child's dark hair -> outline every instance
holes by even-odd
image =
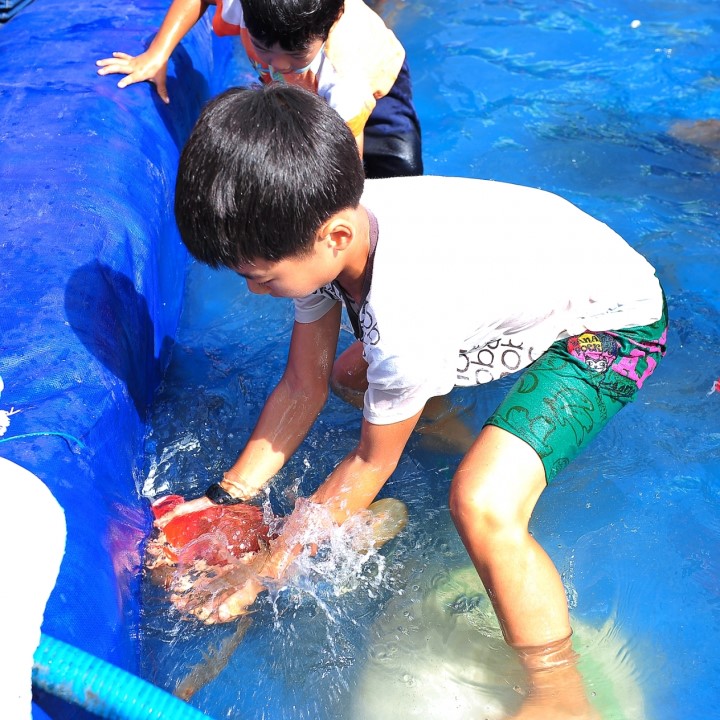
[[[318,231],[325,221],[343,209],[357,207],[363,190],[364,174],[357,144],[349,129],[337,112],[318,96],[295,86],[277,85],[230,89],[212,100],[203,110],[182,152],[176,183],[175,214],[182,240],[195,258],[213,267],[225,266],[231,268],[259,259],[276,261],[310,251]]]
[[[245,24],[251,36],[269,48],[278,43],[284,50],[291,52],[305,50],[311,42],[318,39],[325,41],[333,24],[340,18],[344,9],[344,0],[241,0]]]

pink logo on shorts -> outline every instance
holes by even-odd
[[[567,349],[569,353],[584,363],[591,369],[597,372],[604,372],[608,370],[617,357],[619,345],[611,336],[601,333],[586,332],[581,335],[570,337],[567,342]]]

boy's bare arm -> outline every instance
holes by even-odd
[[[138,56],[133,56],[123,52],[114,52],[112,57],[96,61],[99,75],[116,74],[125,74],[118,84],[122,89],[131,84],[148,80],[153,83],[160,97],[165,103],[169,102],[166,80],[168,60],[174,49],[182,39],[202,17],[210,4],[215,4],[214,0],[173,0],[158,32],[147,50]]]
[[[421,414],[419,411],[415,416],[406,420],[388,425],[374,425],[363,419],[359,444],[335,469],[326,480],[310,498],[314,502],[323,504],[329,509],[335,521],[340,525],[353,514],[369,506],[395,469],[406,444]],[[268,577],[281,577],[294,558],[302,550],[292,540],[281,535],[273,543],[271,555],[261,573]]]
[[[331,510],[334,520],[339,524],[358,511],[369,506],[397,466],[406,444],[421,414],[419,411],[415,416],[403,421],[386,425],[375,425],[363,419],[360,440],[357,446],[335,469],[326,480],[310,498],[315,502],[324,504]]]
[[[339,333],[341,308],[339,304],[318,320],[309,324],[295,323],[292,334],[287,365],[283,376],[269,397],[247,445],[230,470],[225,473],[225,482],[237,487],[236,495],[250,498],[257,494],[267,482],[281,469],[303,440],[327,400],[330,375],[335,355]]]
[[[327,399],[329,378],[339,337],[341,308],[339,304],[323,317],[311,324],[294,323],[286,369],[278,384],[268,398],[248,442],[231,469],[224,474],[222,486],[234,496],[249,499],[256,495],[281,468],[301,443]],[[155,521],[157,527],[162,527],[176,517],[201,510],[213,504],[207,497],[202,496],[178,506]]]

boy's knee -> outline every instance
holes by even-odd
[[[449,507],[452,518],[457,527],[472,527],[475,532],[480,532],[485,538],[520,531],[525,532],[527,528],[527,519],[516,505],[494,491],[490,483],[470,482],[456,475],[451,484],[449,499]]]
[[[335,391],[342,388],[351,386],[353,373],[353,360],[342,353],[335,361],[331,370],[330,383],[331,388]]]
[[[334,394],[343,399],[348,390],[348,385],[344,382],[344,373],[333,364],[329,384],[330,389]]]
[[[334,364],[331,372],[329,384],[331,391],[342,400],[356,407],[361,407],[363,402],[364,389],[357,387],[354,375],[350,366],[343,359],[341,355]]]
[[[362,405],[364,392],[367,387],[367,364],[363,357],[363,350],[362,343],[356,341],[349,346],[335,361],[332,368],[330,378],[330,389],[340,398],[355,405]]]

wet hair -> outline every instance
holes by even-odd
[[[218,96],[204,108],[181,154],[175,190],[175,216],[183,242],[194,257],[212,267],[235,267],[259,259],[273,262],[309,252],[323,223],[339,211],[358,206],[364,185],[364,173],[356,141],[340,115],[318,96],[296,86],[275,85],[231,89]]]
[[[326,41],[331,28],[344,12],[344,0],[241,0],[245,24],[251,36],[269,48],[278,43],[284,50],[291,52],[306,50],[310,43],[316,40]]]

